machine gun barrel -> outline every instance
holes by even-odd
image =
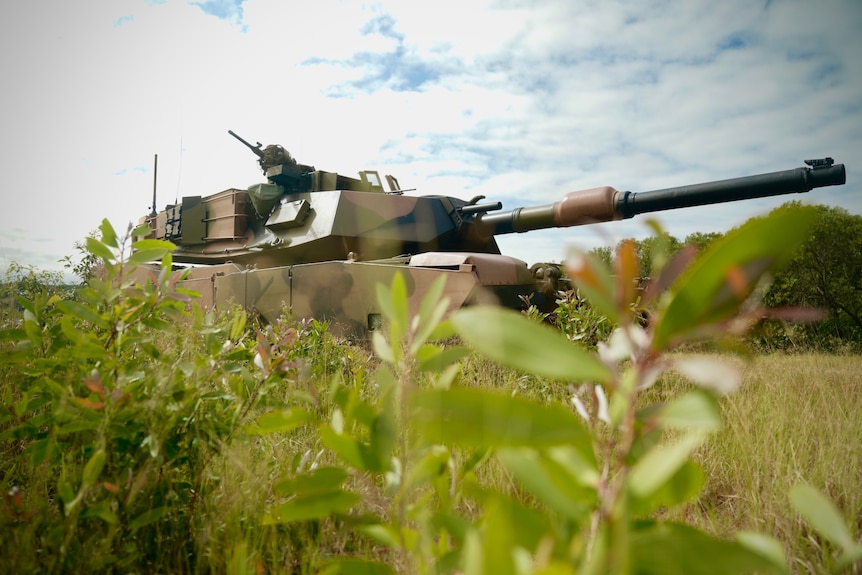
[[[231,129],[227,132],[247,147],[253,152],[261,159],[265,158],[264,157],[264,153],[261,149],[262,145],[259,141],[256,146],[254,146],[235,133]]]
[[[473,222],[485,233],[494,235],[556,227],[567,227],[628,218],[644,213],[794,193],[802,193],[818,187],[844,184],[846,180],[844,164],[833,165],[831,157],[820,160],[806,160],[807,167],[731,179],[644,192],[621,192],[607,186],[568,193],[560,202],[533,207],[518,208],[505,212],[476,214]]]

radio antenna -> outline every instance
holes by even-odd
[[[156,153],[154,156],[154,166],[153,189],[153,197],[151,211],[151,216],[157,216],[156,207],[157,176],[158,160],[158,156]]]

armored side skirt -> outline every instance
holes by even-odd
[[[381,318],[376,291],[378,282],[388,286],[399,271],[405,278],[411,312],[416,313],[423,297],[431,283],[443,274],[447,277],[444,293],[451,311],[467,305],[494,304],[517,308],[524,306],[521,297],[534,293],[535,282],[525,263],[515,258],[494,254],[431,252],[414,256],[367,262],[351,261],[335,261],[260,269],[241,269],[233,264],[196,267],[182,286],[199,292],[201,305],[205,307],[229,305],[235,303],[259,314],[268,321],[274,321],[283,313],[288,312],[297,318],[313,318],[329,321],[333,332],[339,335],[364,336],[380,324]]]

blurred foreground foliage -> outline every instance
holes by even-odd
[[[760,351],[806,352],[810,351],[858,353],[862,350],[862,216],[852,214],[840,207],[817,205],[809,208],[813,214],[812,226],[785,266],[774,270],[756,293],[764,309],[764,316],[750,332],[749,341]],[[640,263],[639,277],[644,285],[649,278],[655,277],[674,255],[693,246],[700,252],[725,235],[718,233],[693,233],[682,241],[664,232],[641,240],[633,240]],[[597,248],[592,251],[593,255],[610,265],[615,251],[610,248]],[[811,312],[807,314],[794,313],[789,317],[783,312],[789,308],[802,308]],[[784,204],[774,211],[801,207],[801,202],[793,201]]]
[[[0,336],[2,382],[0,412],[0,466],[5,494],[0,533],[0,567],[4,572],[453,573],[787,573],[794,569],[780,540],[747,530],[725,540],[665,516],[698,497],[706,478],[692,456],[723,425],[718,402],[740,384],[739,370],[720,356],[694,357],[670,352],[693,342],[739,336],[764,315],[750,300],[762,278],[790,262],[817,222],[817,211],[790,205],[714,240],[696,258],[693,250],[680,250],[642,287],[642,259],[634,242],[621,242],[607,266],[596,254],[574,252],[566,265],[579,290],[575,311],[587,304],[602,327],[587,326],[595,351],[573,332],[563,333],[510,310],[476,307],[446,315],[443,277],[434,284],[418,309],[410,309],[402,277],[377,290],[385,325],[373,333],[370,350],[334,341],[323,323],[283,320],[259,326],[238,308],[203,313],[194,303],[196,294],[180,287],[184,272],[172,272],[171,243],[134,239],[147,231],[129,229],[121,237],[106,220],[85,246],[103,271],[72,296],[37,289],[14,298],[22,313],[8,316]],[[823,568],[837,573],[852,569],[862,558],[862,546],[839,510],[814,487],[799,483],[788,494],[791,505],[823,544]],[[541,385],[542,394],[477,374],[476,354]],[[682,374],[691,384],[651,400],[667,370]],[[138,264],[160,258],[161,268],[146,272]]]

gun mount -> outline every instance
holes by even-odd
[[[231,131],[228,132],[254,152],[268,181],[243,189],[231,188],[208,197],[188,197],[158,213],[141,218],[154,230],[151,236],[178,244],[172,260],[195,265],[185,285],[201,293],[203,305],[217,305],[233,300],[273,321],[286,308],[298,316],[331,320],[334,330],[357,335],[373,329],[379,319],[375,295],[377,282],[388,283],[397,272],[404,271],[412,304],[417,306],[427,288],[439,275],[447,275],[447,294],[452,308],[490,301],[515,308],[522,307],[524,296],[532,296],[535,304],[553,306],[559,274],[543,263],[529,268],[525,262],[501,254],[494,236],[553,227],[566,227],[629,218],[643,213],[807,191],[819,187],[845,184],[845,167],[829,158],[805,161],[809,167],[647,192],[620,192],[608,186],[567,193],[558,203],[502,211],[500,202],[481,203],[482,195],[469,201],[447,196],[404,196],[394,176],[386,176],[387,192],[377,171],[362,171],[357,179],[299,164],[280,146],[251,145]]]

